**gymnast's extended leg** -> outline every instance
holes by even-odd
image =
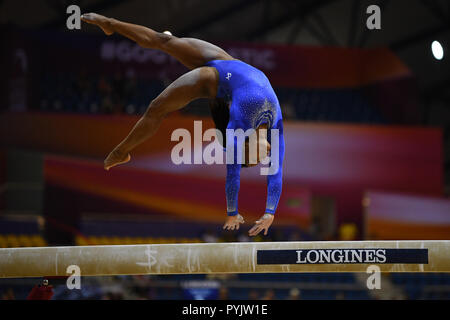
[[[108,156],[104,162],[104,167],[107,171],[112,167],[130,161],[130,151],[138,145],[155,134],[165,116],[171,112],[182,108],[190,102],[199,98],[210,98],[216,96],[218,78],[214,68],[208,67],[201,67],[188,72],[176,80],[171,84],[156,98],[151,102],[145,113],[136,124],[128,135]]]
[[[105,34],[110,35],[116,32],[134,41],[144,48],[155,49],[160,50],[172,56],[184,65],[191,70],[205,65],[208,61],[215,60],[231,60],[235,59],[222,49],[212,44],[205,41],[193,38],[181,38],[163,33],[158,32],[146,27],[124,22],[93,13],[82,14],[81,19],[88,23],[97,25],[103,30]]]
[[[162,120],[168,113],[181,108],[191,101],[200,98],[214,98],[216,94],[218,81],[215,68],[203,67],[208,61],[219,59],[224,60],[232,60],[233,58],[220,48],[210,43],[198,39],[188,38],[179,38],[155,31],[149,28],[108,18],[94,13],[89,13],[82,16],[82,21],[99,26],[105,34],[110,35],[116,32],[134,41],[144,48],[157,49],[170,55],[192,70],[178,79],[168,87],[154,100],[150,104],[144,115],[136,124],[129,134],[106,158],[104,165],[107,170],[112,167],[130,160],[129,152],[136,146],[152,136],[157,130]]]

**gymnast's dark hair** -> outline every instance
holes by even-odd
[[[223,98],[215,98],[210,100],[209,107],[210,105],[211,114],[217,130],[218,130],[222,133],[223,141],[219,141],[223,147],[226,147],[226,130],[228,125],[229,119],[229,101]],[[242,164],[241,167],[244,168],[248,167],[246,164]]]
[[[223,141],[221,141],[222,146],[226,148],[226,129],[228,125],[229,119],[229,101],[223,98],[213,98],[215,99],[210,99],[210,103],[209,103],[211,114],[217,130],[218,130],[222,133]]]

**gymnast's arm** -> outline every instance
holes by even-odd
[[[276,158],[271,160],[269,174],[267,177],[267,197],[265,213],[274,215],[279,201],[282,189],[282,167],[284,156],[284,142],[282,121],[280,120],[276,128],[278,131],[278,137],[273,137],[278,140],[278,147],[276,147],[274,143],[272,146],[272,136],[270,131],[268,134],[268,139],[271,146],[272,156],[276,156]],[[238,214],[238,194],[240,186],[240,175],[241,165],[236,163],[237,157],[235,154],[235,160],[234,164],[227,164],[226,192],[227,198],[227,212],[228,216],[233,216]],[[237,146],[235,142],[235,151]],[[270,171],[275,170],[275,173]]]
[[[240,178],[241,164],[235,164],[227,164],[226,188],[227,213],[228,216],[234,216],[238,214],[238,195],[240,187]]]
[[[243,143],[238,143],[238,139],[234,135],[226,138],[227,147],[226,150],[226,162],[227,166],[226,187],[227,213],[228,216],[234,216],[238,215],[238,195],[240,187],[240,183],[241,161],[237,161],[242,159],[242,152],[244,152]],[[244,126],[242,124],[233,112],[230,109],[230,118],[229,122],[227,126],[227,130],[230,129],[236,130],[236,128],[241,128]],[[233,154],[230,153],[233,151]]]
[[[223,229],[230,230],[239,229],[240,224],[244,223],[244,218],[239,214],[238,209],[238,194],[240,186],[240,176],[241,164],[227,164],[226,192],[227,208],[227,218],[223,227]]]
[[[255,236],[264,230],[264,235],[267,235],[268,229],[271,225],[274,219],[274,215],[280,198],[282,187],[282,165],[284,158],[284,141],[282,120],[280,119],[275,129],[278,129],[278,144],[273,142],[277,142],[276,137],[272,137],[271,131],[268,132],[268,140],[271,145],[271,160],[269,172],[267,179],[267,197],[265,214],[261,217],[249,231],[249,236]],[[275,173],[270,171],[275,170]]]
[[[227,163],[226,190],[227,214],[228,216],[224,225],[222,229],[230,230],[239,229],[239,225],[244,222],[243,217],[239,214],[238,209],[238,196],[240,185],[240,177],[241,165],[237,161],[237,148],[236,150],[237,144],[235,140],[234,145],[234,163]]]
[[[276,129],[278,129],[278,152],[276,152],[276,148],[274,144],[272,144],[272,137],[269,131],[269,142],[271,145],[271,151],[274,151],[271,156],[278,156],[275,160],[279,164],[273,168],[278,170],[273,173],[267,176],[267,195],[266,208],[265,213],[274,215],[276,211],[281,194],[282,188],[282,168],[284,157],[285,145],[284,141],[283,128],[282,120],[279,120],[279,124],[277,125]],[[271,160],[271,166],[274,164],[273,157]]]

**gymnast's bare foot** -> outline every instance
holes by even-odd
[[[107,36],[112,35],[114,32],[112,28],[110,27],[111,21],[111,19],[101,15],[94,13],[86,13],[81,16],[81,20],[87,23],[96,25],[100,27]]]
[[[104,161],[104,169],[107,170],[115,166],[126,163],[130,161],[131,157],[129,153],[123,153],[119,151],[121,150],[115,149],[110,153]]]

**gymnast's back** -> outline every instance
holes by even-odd
[[[206,63],[206,66],[213,67],[218,71],[219,79],[217,98],[224,98],[231,101],[230,110],[230,122],[228,128],[248,130],[249,128],[256,129],[262,124],[267,123],[270,128],[276,128],[282,119],[281,111],[277,97],[268,79],[262,71],[250,65],[239,60],[213,60]]]

